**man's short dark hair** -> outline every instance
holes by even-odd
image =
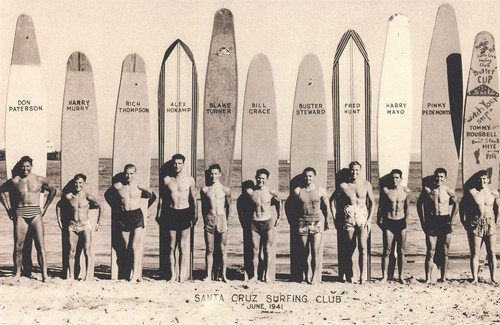
[[[181,159],[184,163],[186,159],[184,155],[177,153],[178,154],[174,154],[171,158],[172,162],[173,161],[180,159]]]
[[[137,170],[136,166],[133,164],[127,164],[124,166],[124,170],[123,170],[125,173],[128,169],[133,168],[135,169],[133,170]]]
[[[439,167],[440,168],[436,168],[435,172],[434,170],[434,175],[436,175],[440,173],[444,173],[445,175],[446,176],[447,176],[447,172],[445,168]]]
[[[391,169],[390,175],[397,174],[399,174],[400,177],[404,176],[403,175],[402,171],[399,169],[393,169],[392,171]]]
[[[478,170],[477,177],[479,178],[483,176],[487,176],[489,179],[489,175],[487,171],[488,170],[480,170],[479,172]]]
[[[73,179],[75,181],[79,179],[80,178],[82,178],[84,181],[85,183],[87,179],[87,176],[81,173],[78,174],[76,174]]]
[[[351,169],[356,165],[360,167],[361,169],[362,167],[361,163],[360,163],[357,161],[351,161],[353,162],[349,163],[349,169]]]
[[[25,162],[29,162],[31,166],[32,164],[33,166],[33,159],[29,156],[24,156],[20,159],[19,163],[22,164]]]
[[[313,172],[315,176],[316,174],[316,170],[312,167],[307,167],[303,170],[302,174],[305,175],[306,175],[306,173],[311,171],[312,172]]]
[[[267,169],[263,168],[260,168],[262,169],[258,169],[256,172],[256,176],[255,174],[256,177],[262,174],[266,175],[267,178],[269,178],[270,173]]]
[[[216,169],[220,171],[218,172],[222,172],[221,168],[219,164],[211,164],[213,165],[209,166],[208,170]]]

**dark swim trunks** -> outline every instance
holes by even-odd
[[[427,217],[425,224],[427,229],[427,235],[431,236],[446,235],[451,233],[452,231],[451,219],[450,215],[444,215],[440,216],[436,215],[431,215]]]
[[[143,214],[140,208],[139,209],[127,211],[121,211],[117,214],[116,221],[119,226],[121,231],[128,232],[140,227],[144,229],[144,219]]]
[[[167,229],[172,230],[181,231],[190,228],[194,216],[191,208],[181,209],[180,210],[169,208],[166,212],[165,216]]]
[[[251,223],[251,230],[257,233],[262,236],[262,235],[267,233],[268,231],[272,229],[273,221],[272,223],[272,218],[269,219],[261,221],[257,220],[252,220]]]
[[[406,218],[396,219],[397,220],[393,219],[386,218],[383,222],[385,229],[390,231],[394,234],[399,233],[406,228],[407,224],[406,223]]]

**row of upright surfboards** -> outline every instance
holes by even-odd
[[[489,170],[492,187],[498,187],[498,82],[494,40],[488,32],[480,32],[475,39],[464,110],[462,88],[462,67],[457,24],[453,8],[445,3],[438,11],[427,64],[422,112],[422,177],[432,174],[436,167],[446,167],[450,186],[456,184],[460,151],[462,155],[464,182],[480,169]],[[17,23],[10,72],[5,125],[7,171],[25,154],[34,159],[33,173],[46,175],[46,159],[47,109],[33,22],[29,16],[21,14]],[[370,180],[371,148],[371,108],[370,65],[367,52],[361,39],[355,31],[349,30],[343,35],[335,54],[333,72],[333,106],[335,169],[337,174],[355,159],[363,164],[366,178]],[[409,25],[406,16],[396,14],[389,19],[381,76],[378,111],[378,169],[381,177],[394,168],[401,169],[406,176],[409,170],[412,127],[412,82]],[[215,163],[221,165],[223,173],[222,183],[229,187],[234,152],[237,106],[237,75],[233,15],[228,9],[216,11],[206,74],[203,114],[205,168]],[[185,168],[192,176],[196,176],[196,145],[198,101],[197,71],[193,56],[187,45],[178,39],[167,50],[161,66],[158,91],[159,151],[160,164],[165,163],[174,153],[181,153],[187,157]],[[98,150],[97,109],[90,61],[82,52],[74,52],[68,60],[63,106],[61,141],[61,190],[76,173],[86,173],[89,193],[98,193]],[[269,188],[279,189],[277,111],[271,66],[265,55],[257,54],[251,62],[248,73],[243,110],[241,183],[253,179],[256,168],[267,168],[271,174]],[[318,171],[317,183],[326,189],[327,161],[327,106],[321,65],[315,54],[307,54],[301,62],[298,73],[293,111],[290,162],[290,184],[305,167],[312,166]],[[130,54],[123,62],[114,128],[113,175],[119,173],[127,163],[136,164],[138,182],[150,185],[149,116],[145,64],[138,54]],[[160,227],[160,269],[168,278],[169,267],[166,254],[167,232]],[[112,277],[120,277],[116,261],[113,256]],[[292,276],[297,273],[292,259]]]

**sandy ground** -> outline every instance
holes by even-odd
[[[334,282],[333,270],[325,270],[323,283],[315,286],[287,282],[285,274],[279,274],[275,284],[251,283],[235,280],[225,283],[196,280],[183,283],[169,283],[159,280],[155,269],[145,270],[143,282],[135,284],[124,281],[107,280],[109,268],[105,266],[98,266],[96,272],[97,280],[90,282],[69,282],[60,278],[56,268],[49,268],[51,279],[43,284],[39,273],[34,273],[31,279],[22,278],[20,282],[14,282],[11,277],[12,267],[0,267],[0,324],[166,324],[170,323],[191,324],[209,323],[218,324],[278,323],[305,324],[322,323],[373,324],[425,324],[442,323],[446,324],[483,323],[488,324],[500,322],[500,286],[488,283],[489,275],[485,267],[480,275],[480,283],[474,286],[468,282],[469,274],[467,259],[450,260],[449,283],[423,284],[423,265],[419,263],[406,266],[406,285],[393,282],[382,284],[375,280],[363,285]],[[201,270],[194,274],[201,275]]]

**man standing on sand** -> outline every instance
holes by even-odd
[[[113,210],[112,214],[113,218],[112,223],[112,227],[120,232],[125,245],[125,257],[132,269],[130,280],[132,282],[139,282],[141,277],[141,267],[140,263],[141,259],[138,255],[142,238],[142,233],[144,226],[144,218],[141,206],[141,199],[144,193],[149,197],[148,204],[148,208],[152,205],[156,198],[152,190],[142,184],[138,184],[135,180],[136,168],[134,164],[128,164],[124,166],[123,179],[114,183],[106,192],[104,196],[106,200]]]
[[[23,156],[20,160],[14,167],[12,171],[12,178],[5,182],[0,188],[0,201],[5,208],[9,217],[14,223],[15,244],[14,253],[15,280],[19,280],[21,275],[22,261],[22,254],[27,232],[31,229],[34,231],[35,246],[37,250],[37,259],[42,272],[42,282],[48,280],[46,254],[44,244],[44,230],[42,217],[45,215],[48,207],[56,195],[56,189],[50,185],[46,178],[32,173],[33,161],[29,156]],[[49,192],[42,209],[40,209],[40,195],[45,191]]]
[[[254,281],[258,282],[258,272],[260,247],[262,247],[264,252],[263,281],[269,282],[275,277],[269,275],[269,268],[274,262],[274,258],[275,254],[273,250],[275,237],[274,227],[278,226],[280,215],[280,205],[279,198],[276,192],[270,189],[266,184],[270,174],[268,170],[264,169],[258,169],[255,176],[256,184],[253,188],[246,189],[246,193],[249,197],[252,203],[250,211],[239,211],[240,217],[251,216],[250,224],[253,250],[252,263],[254,277]],[[276,219],[274,223],[271,209],[271,205],[274,205],[276,210]]]
[[[447,175],[447,171],[443,168],[437,168],[434,173],[434,182],[428,186],[424,186],[417,202],[417,212],[419,216],[422,228],[426,235],[426,245],[427,249],[425,263],[425,283],[431,283],[431,276],[433,268],[433,260],[437,265],[441,270],[441,276],[439,281],[443,282],[446,281],[446,277],[448,265],[448,252],[451,240],[452,224],[453,219],[458,211],[456,202],[455,191],[444,185]]]
[[[165,222],[170,235],[169,250],[169,259],[171,279],[168,281],[176,281],[183,282],[189,277],[190,237],[190,230],[197,222],[196,212],[197,210],[196,206],[195,181],[193,177],[187,175],[183,170],[185,158],[182,154],[174,154],[171,159],[173,166],[173,175],[168,175],[164,177],[163,182],[165,193],[161,193],[158,205],[158,211],[156,219],[157,223]],[[179,255],[176,260],[175,251],[178,248]],[[178,274],[174,273],[177,268]]]
[[[222,270],[222,281],[227,282],[226,271],[226,261],[227,257],[226,246],[228,226],[227,225],[227,220],[229,216],[229,211],[231,196],[230,189],[220,183],[221,173],[221,168],[217,163],[208,167],[208,178],[207,176],[208,185],[204,186],[201,190],[202,213],[204,221],[204,234],[206,246],[206,258],[207,276],[206,280],[212,280],[214,252],[216,242],[220,251],[220,266]]]
[[[69,248],[67,257],[68,263],[68,271],[67,280],[74,280],[75,260],[77,245],[80,238],[83,238],[83,249],[86,260],[86,274],[84,280],[93,280],[94,261],[94,257],[92,249],[92,235],[94,230],[98,232],[101,214],[101,208],[94,196],[84,190],[87,177],[83,174],[78,174],[74,176],[71,191],[64,193],[56,208],[56,212],[58,223],[60,228],[67,233],[68,242],[62,244]],[[91,220],[89,218],[89,210],[91,206],[98,209],[98,214],[97,221],[93,230]],[[69,220],[67,225],[63,220]]]
[[[377,217],[377,223],[383,232],[382,275],[382,282],[386,282],[388,278],[389,257],[391,254],[391,247],[397,247],[398,273],[398,282],[404,283],[403,277],[404,259],[404,251],[406,239],[406,234],[407,218],[409,214],[409,197],[410,189],[401,185],[402,178],[402,171],[398,169],[394,169],[390,173],[391,184],[386,187],[384,186],[380,192],[379,207]]]
[[[368,238],[371,228],[371,223],[375,209],[375,203],[371,184],[367,180],[360,178],[361,165],[358,161],[354,161],[349,164],[350,177],[347,181],[340,184],[338,197],[332,203],[331,207],[334,217],[343,219],[343,229],[346,233],[348,249],[348,256],[351,261],[349,263],[351,267],[349,271],[350,274],[346,276],[348,281],[352,281],[355,263],[359,263],[360,275],[360,283],[362,284],[367,278],[367,264]],[[353,255],[357,246],[359,253],[359,261],[353,260]]]
[[[328,199],[326,190],[315,183],[316,171],[313,167],[306,167],[302,173],[305,182],[304,186],[298,187],[294,189],[294,194],[301,203],[302,209],[298,222],[298,230],[301,241],[301,250],[305,253],[301,254],[304,260],[299,262],[306,267],[303,271],[307,281],[311,285],[321,281],[320,267],[319,263],[321,259],[320,252],[322,237],[322,232],[329,229],[329,225],[328,221],[329,215],[329,208],[322,209],[322,205],[328,208]],[[311,257],[311,279],[308,278],[309,270],[309,264],[308,263],[309,253]]]
[[[492,190],[487,186],[490,180],[487,171],[483,170],[474,175],[477,177],[474,187],[464,190],[464,197],[461,202],[460,207],[460,211],[461,221],[468,235],[469,245],[471,253],[470,262],[472,277],[472,283],[476,284],[478,282],[479,256],[483,241],[486,245],[487,257],[492,282],[496,284],[496,226],[498,222],[498,217],[500,205],[500,196],[498,190]]]

